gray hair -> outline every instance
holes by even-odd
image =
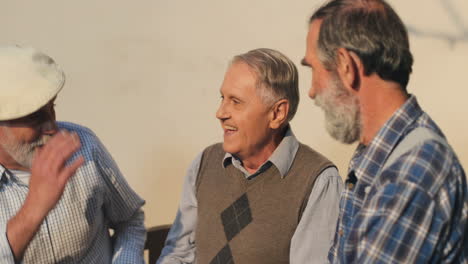
[[[410,50],[407,30],[400,18],[388,3],[383,0],[331,0],[326,3],[311,16],[309,23],[317,19],[323,19],[318,40],[318,54],[321,61],[328,70],[335,70],[337,65],[336,53],[338,48],[344,48],[356,54],[361,60],[364,66],[365,74],[369,75],[375,72],[383,79],[398,82],[405,92],[409,77],[412,71],[413,57]]]
[[[235,56],[230,64],[241,62],[245,63],[256,73],[257,81],[256,88],[264,103],[268,105],[272,105],[276,102],[282,99],[288,100],[289,104],[288,121],[291,121],[296,113],[299,102],[298,75],[297,68],[291,60],[281,53],[275,50],[262,48],[249,51],[249,52]]]

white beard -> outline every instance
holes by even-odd
[[[20,165],[26,168],[30,169],[32,165],[33,160],[35,151],[37,147],[40,147],[46,144],[48,140],[50,140],[51,136],[45,135],[42,136],[36,140],[32,142],[28,143],[18,142],[15,135],[11,131],[8,127],[3,127],[5,138],[4,142],[0,144],[5,151]]]
[[[324,110],[326,122],[326,128],[329,134],[335,139],[343,143],[350,144],[354,143],[359,139],[361,132],[361,126],[359,99],[354,95],[348,92],[337,75],[333,74],[332,78],[329,82],[327,87],[319,94],[316,95],[315,100],[315,104]]]

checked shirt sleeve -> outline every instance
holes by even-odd
[[[193,161],[187,172],[184,182],[181,200],[176,218],[170,230],[160,257],[157,262],[157,264],[188,264],[195,263],[195,253],[196,249],[195,240],[195,232],[197,220],[197,210],[198,206],[195,189],[196,181],[202,157],[203,152],[200,152]]]
[[[358,243],[356,257],[358,263],[427,263],[434,249],[432,244],[425,243],[429,240],[436,239],[442,228],[435,217],[435,204],[426,192],[413,183],[390,183],[385,186],[361,211],[357,216],[353,231],[350,235],[350,239]]]
[[[460,173],[453,164],[454,157],[452,152],[445,147],[435,142],[430,142],[409,152],[401,157],[380,175],[380,186],[369,192],[370,197],[356,216],[348,238],[357,244],[356,256],[348,256],[360,263],[427,263],[452,262],[462,250],[457,240],[463,239],[463,228],[466,224],[466,217],[453,217],[453,215],[461,214],[462,210],[457,204],[460,199],[457,195],[457,186],[462,186],[457,181],[460,177]],[[433,254],[441,251],[445,254]]]
[[[112,263],[144,263],[143,255],[144,245],[146,237],[146,230],[144,224],[144,214],[141,208],[144,202],[131,188],[126,181],[112,158],[103,145],[97,140],[94,154],[95,162],[101,174],[107,190],[104,206],[105,215],[110,222],[110,226],[114,229],[113,242],[114,249],[113,252]]]

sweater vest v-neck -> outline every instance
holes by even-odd
[[[225,153],[220,142],[209,147],[204,151],[196,183],[196,193],[198,204],[198,214],[195,238],[197,263],[203,264],[212,263],[260,264],[267,263],[289,263],[289,255],[291,239],[304,211],[316,178],[323,170],[334,165],[327,159],[307,146],[301,143],[288,173],[282,178],[277,168],[272,166],[251,180],[246,179],[243,173],[237,169],[230,163],[224,168],[222,164]]]

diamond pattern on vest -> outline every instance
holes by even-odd
[[[236,235],[253,220],[247,194],[243,194],[243,195],[221,213],[221,218],[224,230],[228,244],[220,250],[220,251],[213,259],[209,264],[225,264],[229,263],[232,264],[234,263],[230,248],[229,243]]]
[[[227,240],[230,241],[246,226],[252,221],[252,217],[248,199],[247,194],[243,194],[243,195],[221,213],[221,217],[224,230]]]
[[[220,250],[220,251],[213,259],[210,263],[211,264],[234,264],[233,257],[228,243],[227,245]]]

